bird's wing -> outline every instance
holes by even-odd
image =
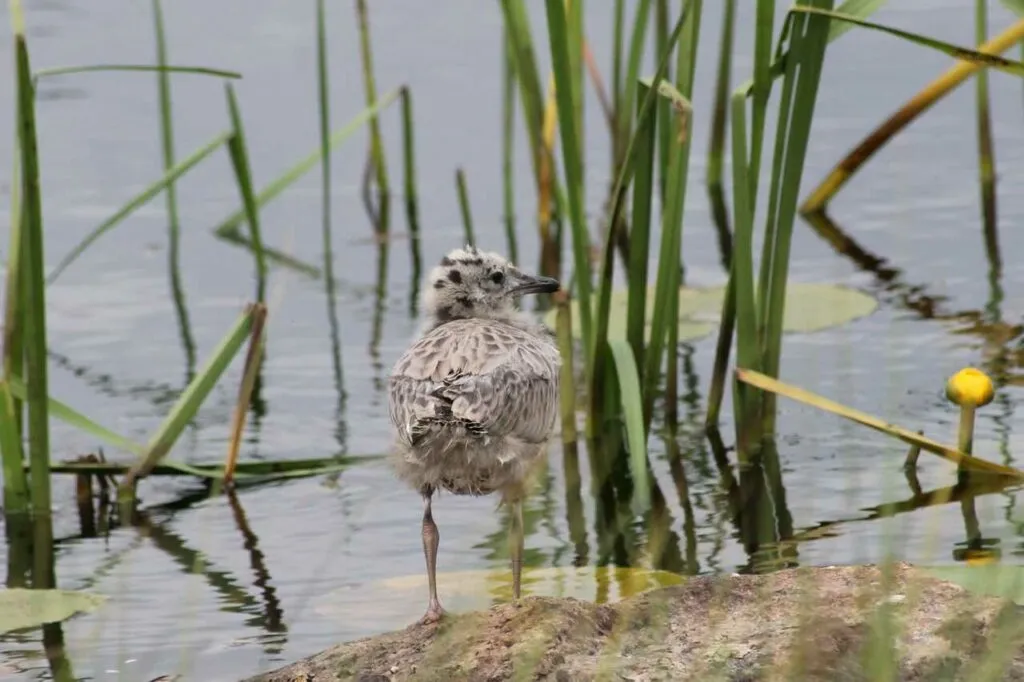
[[[560,357],[556,347],[516,327],[466,319],[442,325],[416,342],[395,365],[390,381],[390,413],[395,426],[412,434],[418,421],[446,420],[462,422],[467,428],[483,435],[518,438],[528,442],[540,442],[551,432],[557,412]]]

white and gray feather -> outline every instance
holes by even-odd
[[[519,296],[529,291],[551,290],[553,280],[526,276],[499,255],[469,248],[452,251],[433,272],[423,303],[429,329],[396,362],[389,381],[389,413],[397,435],[393,463],[400,478],[421,492],[442,489],[458,494],[485,494],[500,490],[507,496],[517,496],[530,470],[544,454],[557,418],[560,356],[549,330],[527,319],[515,307]]]

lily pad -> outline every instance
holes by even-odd
[[[63,621],[78,613],[89,612],[101,606],[106,600],[106,596],[89,593],[54,589],[50,590],[12,588],[0,590],[0,633],[39,626],[43,624]]]
[[[599,603],[612,603],[649,589],[682,583],[686,577],[670,572],[645,569],[606,566],[598,567],[568,567],[522,568],[522,596],[569,597]],[[426,602],[428,591],[425,572],[389,578],[350,589],[334,590],[320,599],[315,609],[320,616],[347,621],[354,619],[366,626],[373,626],[382,631],[396,627],[409,620]],[[486,609],[512,600],[511,570],[506,568],[437,573],[437,586],[439,597],[444,607],[451,612],[465,612]]]
[[[976,594],[1000,597],[1011,600],[1019,605],[1024,605],[1024,566],[998,563],[987,563],[978,565],[957,565],[928,567],[926,571],[934,577],[954,583]]]
[[[846,286],[826,283],[788,283],[787,288],[783,328],[786,333],[808,333],[839,326],[872,313],[879,305],[873,297]],[[701,288],[681,287],[679,299],[679,341],[689,341],[700,339],[719,327],[725,286]],[[609,339],[625,339],[628,298],[626,289],[612,292],[609,325]],[[654,287],[648,289],[645,316],[648,322],[644,336],[649,335],[650,325],[654,303]],[[554,329],[556,310],[551,310],[545,316],[545,323]],[[570,302],[573,319],[578,319],[578,300]],[[579,325],[573,325],[573,334],[579,338]]]

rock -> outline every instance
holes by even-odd
[[[248,682],[409,681],[499,681],[515,679],[560,681],[623,680],[646,682],[681,680],[736,682],[802,680],[817,681],[1024,679],[1024,610],[1006,600],[972,594],[955,584],[938,580],[903,562],[887,566],[807,567],[767,574],[692,578],[680,585],[651,590],[612,605],[598,605],[573,599],[525,598],[518,608],[508,603],[483,612],[454,615],[435,625],[413,625],[404,630],[342,644],[278,670],[251,678]],[[994,676],[978,667],[993,664],[989,650],[1002,655]]]

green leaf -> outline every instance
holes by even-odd
[[[836,12],[814,8],[797,6],[789,11],[796,13],[816,14],[830,17],[834,21],[846,22],[867,28],[891,34],[922,46],[936,50],[957,59],[977,63],[1018,76],[1024,76],[1024,63],[1007,59],[996,55],[988,54],[917,34],[863,20]]]
[[[1024,15],[1024,0],[1001,0],[1003,5],[1015,13],[1019,15]]]
[[[50,415],[100,440],[131,453],[140,454],[145,453],[145,447],[126,438],[100,425],[63,403],[50,397],[49,402]],[[20,379],[13,377],[9,380],[10,393],[15,397],[21,400],[26,400],[27,392],[25,385]]]
[[[43,590],[37,589],[12,588],[0,590],[0,633],[35,627],[45,624],[63,621],[78,613],[83,613],[95,610],[107,600],[107,596],[90,593],[52,589]]]
[[[47,278],[47,283],[51,283],[95,241],[122,221],[129,215],[173,183],[176,179],[191,169],[230,139],[232,133],[227,131],[219,134],[209,142],[169,170],[158,180],[131,199],[120,209],[96,228],[64,257]]]
[[[322,153],[319,145],[317,150],[299,161],[262,189],[256,196],[256,207],[262,207],[281,193],[319,163]],[[346,140],[365,123],[393,102],[400,95],[401,87],[390,92],[375,103],[358,114],[354,119],[331,135],[329,142],[332,149]],[[219,235],[223,236],[236,230],[246,219],[246,211],[242,206],[213,229]],[[271,255],[268,249],[267,255]]]
[[[650,508],[650,490],[647,466],[646,438],[643,411],[643,401],[637,367],[631,347],[625,340],[610,340],[608,344],[616,368],[630,458],[630,467],[633,480],[633,510],[635,514],[642,514]]]
[[[888,1],[886,0],[847,0],[835,10],[837,13],[846,15],[860,19],[865,19],[876,11]],[[846,22],[832,22],[829,28],[828,41],[832,42],[852,28],[853,24]]]
[[[206,75],[234,79],[241,79],[242,75],[236,72],[207,67],[176,66],[168,65],[161,66],[157,65],[126,65],[108,64],[106,65],[93,65],[58,67],[36,70],[33,76],[37,80],[44,77],[51,76],[102,71],[132,71],[178,73],[196,75]]]
[[[870,296],[845,286],[825,283],[790,283],[787,288],[783,330],[792,333],[810,333],[838,326],[872,313],[877,308],[877,301]],[[679,341],[698,340],[718,328],[725,291],[725,286],[706,288],[681,287],[679,298]],[[608,339],[625,339],[628,308],[628,292],[623,290],[613,291],[609,322]],[[651,320],[654,303],[654,297],[648,294],[645,319]],[[555,311],[548,311],[544,321],[553,328],[555,321]],[[573,316],[577,313],[578,302],[574,299],[571,303]],[[574,335],[578,336],[578,330],[574,327]],[[648,321],[646,333],[651,329]]]
[[[122,480],[122,490],[128,491],[138,477],[143,476],[170,451],[179,436],[193,418],[228,366],[233,360],[250,333],[254,318],[253,306],[248,306],[237,320],[234,326],[223,339],[204,366],[181,394],[169,413],[147,445],[145,452]],[[183,468],[187,465],[175,464]]]
[[[981,565],[957,565],[926,567],[925,571],[937,578],[957,584],[973,593],[1006,598],[1024,606],[1024,566],[996,563]]]

